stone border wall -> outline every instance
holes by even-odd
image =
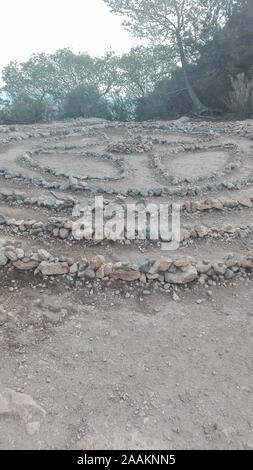
[[[39,249],[35,252],[31,253],[27,253],[21,248],[17,248],[12,245],[0,248],[0,267],[11,267],[20,271],[32,271],[34,275],[51,276],[68,276],[72,278],[95,279],[102,279],[106,280],[115,279],[125,281],[138,281],[145,283],[151,280],[155,280],[161,283],[183,285],[199,280],[199,282],[204,284],[208,279],[218,281],[232,280],[238,273],[245,274],[252,273],[253,267],[253,252],[242,255],[230,254],[222,260],[214,263],[207,260],[198,261],[189,256],[180,256],[173,258],[166,258],[147,261],[140,265],[134,265],[129,263],[121,262],[113,263],[107,262],[103,256],[98,255],[88,261],[85,257],[75,263],[72,259],[64,257],[56,257],[44,249]]]
[[[31,219],[29,220],[9,218],[0,214],[0,227],[6,227],[16,234],[35,236],[41,235],[66,240],[79,242],[82,241],[92,241],[95,231],[94,226],[92,237],[77,239],[74,237],[73,232],[75,221],[62,217],[49,217],[47,223]],[[193,228],[187,227],[181,227],[181,238],[180,242],[185,242],[189,240],[208,238],[213,239],[233,239],[237,237],[245,238],[253,233],[253,225],[249,224],[235,227],[229,224],[222,227],[209,227],[202,224],[195,224]],[[156,239],[150,238],[150,229],[148,224],[147,227],[146,239],[139,239],[137,238],[131,241],[133,242],[137,241],[142,242],[146,241],[155,243],[160,242],[170,242],[172,237],[165,239],[160,238]],[[122,233],[122,239],[106,238],[102,241],[110,241],[117,242],[120,244],[129,243],[126,236],[126,227],[123,235]]]

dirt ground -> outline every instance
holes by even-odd
[[[249,273],[236,276],[229,282],[197,283],[166,290],[166,286],[159,287],[155,281],[146,284],[95,279],[76,283],[64,278],[34,276],[32,272],[20,272],[0,267],[0,449],[253,449],[253,325],[253,276]],[[113,124],[80,120],[49,125],[0,127],[0,247],[9,243],[27,250],[43,248],[58,256],[65,255],[75,260],[100,254],[110,261],[140,263],[165,257],[160,244],[150,242],[122,244],[106,241],[102,244],[31,235],[1,224],[1,218],[32,219],[46,223],[51,216],[71,216],[71,208],[56,209],[23,204],[1,195],[1,191],[22,190],[29,197],[39,196],[45,199],[72,197],[78,202],[92,203],[96,191],[109,200],[117,200],[114,190],[127,202],[155,202],[196,200],[211,197],[236,197],[240,193],[252,196],[253,156],[253,121],[229,123],[179,120],[171,123]],[[249,206],[182,214],[182,224],[190,229],[199,223],[219,229],[225,225],[241,231],[237,237],[224,236],[195,240],[181,244],[177,254],[190,255],[199,260],[220,260],[229,253],[240,254],[253,252],[252,224],[253,204]],[[69,177],[84,179],[90,187],[76,191],[70,186],[63,188]],[[36,182],[41,177],[47,183],[60,182],[63,186],[53,192]],[[153,188],[175,190],[170,196],[162,192],[146,193]],[[30,166],[20,158],[26,151],[34,162]],[[164,167],[155,166],[156,156]]]
[[[204,288],[179,293],[180,301],[174,302],[168,294],[143,295],[135,290],[126,299],[127,288],[119,290],[105,289],[103,294],[91,293],[91,288],[64,291],[61,286],[38,288],[24,286],[9,294],[8,287],[2,288],[0,296],[1,352],[0,368],[1,384],[19,392],[29,394],[47,413],[40,423],[39,429],[33,436],[27,433],[23,421],[12,417],[0,417],[0,449],[87,449],[110,448],[139,449],[253,449],[252,342],[253,337],[252,318],[253,290],[251,281],[232,288],[214,290],[211,300]]]

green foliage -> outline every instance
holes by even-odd
[[[183,114],[186,114],[192,110],[191,101],[188,95],[185,87],[181,69],[177,69],[173,75],[173,79],[169,79],[162,81],[156,85],[152,93],[151,93],[145,97],[139,99],[136,108],[136,119],[141,121],[144,120],[161,119],[176,118]]]
[[[105,95],[109,93],[116,82],[117,78],[117,58],[113,53],[109,52],[100,58],[93,58],[86,53],[75,54],[69,49],[57,50],[54,54],[35,54],[26,62],[21,63],[11,62],[3,71],[3,78],[5,85],[5,90],[10,95],[13,100],[25,95],[38,100],[50,99],[59,104],[71,90],[80,86],[97,86],[101,95]]]
[[[127,53],[123,54],[119,60],[119,69],[120,89],[128,96],[137,98],[145,96],[153,90],[156,83],[165,78],[169,77],[173,66],[174,66],[173,53],[170,47],[161,46],[151,47],[138,46],[138,47],[133,48]]]
[[[232,89],[229,94],[229,97],[227,101],[227,105],[228,109],[240,116],[241,118],[245,118],[250,116],[253,112],[253,78],[249,79],[244,74],[240,74],[235,78],[231,78]]]
[[[69,118],[75,118],[82,117],[86,118],[97,117],[101,118],[110,119],[111,116],[108,103],[105,98],[100,96],[99,92],[96,87],[92,86],[84,86],[82,85],[71,90],[67,95],[64,101],[63,106],[63,116]]]
[[[225,26],[217,31],[212,40],[205,44],[199,51],[199,58],[193,63],[189,65],[187,70],[189,78],[201,100],[205,102],[207,106],[221,111],[232,110],[242,117],[243,113],[240,111],[238,106],[231,107],[229,98],[232,88],[231,77],[234,78],[243,73],[250,80],[253,76],[253,3],[245,0],[237,4]],[[165,85],[156,87],[153,92],[142,99],[137,108],[137,117],[140,119],[153,119],[157,114],[161,116],[173,117],[176,113],[181,114],[186,114],[192,111],[192,106],[186,93],[184,78],[182,69],[178,67],[171,73],[171,78],[165,81]]]
[[[148,39],[151,42],[161,45],[170,45],[174,51],[174,60],[180,60],[184,76],[185,86],[195,109],[201,112],[206,109],[193,87],[188,75],[188,65],[194,62],[198,56],[199,48],[213,37],[214,33],[224,24],[233,5],[236,5],[237,0],[191,0],[104,0],[116,14],[123,15],[125,19],[123,25],[137,37]]]
[[[104,0],[111,8],[113,12],[123,15],[125,27],[138,37],[145,38],[144,45],[136,47],[119,57],[110,51],[101,57],[92,57],[86,53],[75,54],[70,49],[61,49],[52,54],[35,54],[27,61],[22,63],[12,62],[3,70],[4,96],[9,98],[0,102],[0,122],[32,122],[43,121],[52,117],[100,117],[123,121],[134,119],[165,119],[196,111],[200,113],[210,110],[233,111],[242,116],[251,113],[251,105],[245,102],[253,75],[253,0]]]
[[[50,106],[46,103],[40,100],[31,98],[27,96],[23,96],[18,98],[11,103],[6,104],[4,108],[0,111],[0,122],[6,124],[32,124],[38,122],[44,122],[48,120],[52,114],[52,110]]]
[[[115,121],[120,121],[125,122],[134,119],[135,115],[136,99],[129,96],[123,96],[119,94],[115,94],[115,95],[111,97],[109,104],[110,105],[111,119]]]

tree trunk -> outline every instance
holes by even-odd
[[[180,34],[179,32],[176,36],[182,67],[186,88],[195,108],[198,112],[202,112],[208,109],[201,101],[194,90],[188,77],[187,66],[188,68],[188,66],[183,45]]]

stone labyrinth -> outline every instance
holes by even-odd
[[[0,268],[10,279],[21,275],[29,281],[33,276],[47,280],[57,279],[76,285],[106,282],[110,285],[132,281],[137,285],[174,292],[178,285],[186,285],[198,282],[205,286],[234,284],[236,276],[245,277],[251,276],[253,265],[252,209],[253,203],[253,121],[235,122],[206,122],[183,118],[176,121],[133,123],[124,124],[107,122],[102,120],[79,120],[41,125],[0,127]],[[181,205],[181,218],[180,247],[174,251],[162,249],[170,246],[171,235],[153,237],[149,218],[145,239],[126,239],[123,232],[121,241],[108,236],[101,240],[96,240],[93,236],[77,239],[73,235],[73,227],[78,219],[73,208],[94,209],[95,196],[104,196],[105,211],[112,204],[136,204],[137,211],[146,213],[148,204],[168,204],[169,210],[173,202]],[[111,216],[107,212],[104,220],[109,221]]]

